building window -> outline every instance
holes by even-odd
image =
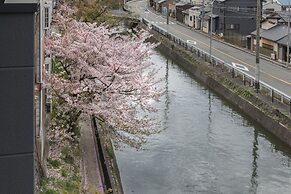
[[[190,16],[190,21],[192,21],[192,16]]]
[[[226,24],[226,29],[229,30],[239,30],[239,24]]]
[[[51,57],[46,57],[44,61],[45,65],[45,70],[49,73],[53,72],[52,71],[52,61]]]
[[[273,45],[268,44],[264,43],[262,43],[262,47],[270,50],[273,50]]]
[[[249,12],[256,12],[257,10],[257,8],[255,7],[248,6],[247,9]]]
[[[50,24],[52,19],[52,4],[50,3],[46,3],[45,5],[44,3],[43,10],[43,16],[42,14],[43,18],[42,20],[43,27],[46,31],[47,30],[50,28]]]
[[[49,28],[49,9],[50,8],[46,7],[44,9],[44,28],[47,29]]]

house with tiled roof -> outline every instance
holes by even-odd
[[[280,11],[282,10],[282,6],[281,5],[278,1],[274,0],[269,0],[271,1],[267,1],[263,3],[263,7],[262,8],[264,13],[269,13],[273,12]]]
[[[270,57],[274,59],[278,59],[280,61],[286,61],[287,48],[288,30],[288,26],[285,24],[279,24],[267,29],[260,29],[260,51],[261,53]],[[254,51],[255,43],[256,31],[255,31],[251,33],[252,37],[253,49]],[[289,28],[290,33],[291,32],[291,28]]]

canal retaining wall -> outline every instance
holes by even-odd
[[[101,171],[102,181],[104,185],[105,191],[106,194],[123,194],[123,190],[121,180],[117,163],[115,156],[114,149],[112,145],[111,141],[108,137],[105,132],[107,130],[101,130],[101,128],[100,124],[96,118],[92,117],[91,120],[93,128],[93,130],[95,134],[95,141],[97,148],[98,152],[97,152],[99,160],[99,164]]]
[[[257,94],[254,89],[251,89],[244,84],[240,84],[228,74],[226,74],[221,70],[216,69],[199,57],[194,55],[189,51],[185,50],[185,48],[171,41],[154,31],[151,32],[155,35],[149,40],[153,42],[160,42],[158,48],[160,51],[165,53],[173,59],[179,61],[179,65],[196,78],[205,84],[211,89],[241,110],[264,128],[290,147],[291,147],[291,124],[290,113],[280,110],[280,104],[277,108],[275,103],[267,102],[263,92]]]

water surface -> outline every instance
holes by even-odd
[[[174,62],[157,52],[151,59],[161,70],[158,76],[164,76],[165,80],[162,86],[167,90],[166,94],[158,105],[163,124],[161,133],[151,136],[140,152],[128,147],[124,147],[116,153],[118,163],[123,186],[125,193],[150,194],[176,194],[199,193],[243,194],[247,193],[278,194],[291,194],[291,169],[290,165],[291,151],[279,141],[253,122],[247,117],[188,75]]]

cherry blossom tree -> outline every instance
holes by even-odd
[[[64,9],[55,16],[55,18],[60,34],[53,33],[47,36],[45,41],[46,49],[46,54],[52,54],[55,58],[55,69],[58,69],[54,73],[45,75],[46,81],[46,85],[61,102],[71,119],[71,124],[73,125],[82,112],[94,116],[104,123],[107,128],[108,132],[116,142],[123,142],[138,147],[146,135],[157,132],[157,120],[149,116],[149,113],[157,111],[154,107],[154,101],[158,101],[164,92],[156,86],[160,80],[155,79],[157,71],[148,59],[156,45],[145,41],[151,36],[145,31],[141,31],[135,35],[114,35],[113,31],[106,26],[99,26],[95,23],[88,23],[77,21],[69,16],[64,16]]]

